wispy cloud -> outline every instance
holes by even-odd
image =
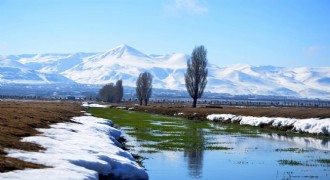
[[[305,53],[309,56],[315,56],[322,52],[326,50],[326,46],[320,45],[315,45],[308,47],[305,49]]]
[[[164,5],[164,9],[165,13],[168,13],[172,15],[189,14],[204,14],[208,12],[208,8],[204,5],[198,0],[170,0],[172,1],[167,1]]]

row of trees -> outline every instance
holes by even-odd
[[[207,68],[207,51],[204,46],[199,46],[194,48],[191,57],[187,62],[187,72],[184,74],[185,78],[185,82],[186,88],[189,94],[193,100],[193,104],[192,107],[196,107],[197,99],[201,98],[204,92],[207,82],[208,69]],[[145,72],[140,74],[136,82],[136,94],[141,106],[143,103],[143,101],[146,106],[152,93],[152,82],[153,76],[149,72]],[[116,103],[121,102],[123,95],[123,91],[122,80],[118,80],[115,86],[113,83],[107,84],[100,90],[99,94],[102,101],[110,102],[114,102]]]
[[[119,80],[115,83],[117,84],[111,83],[107,84],[101,88],[99,92],[99,96],[100,100],[105,101],[103,102],[117,103],[121,102],[121,101],[123,97],[123,91],[122,80]]]

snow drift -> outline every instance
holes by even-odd
[[[322,134],[329,135],[330,133],[330,118],[322,119],[313,118],[307,119],[296,119],[290,118],[274,117],[264,117],[242,116],[238,116],[230,114],[213,114],[207,116],[207,119],[213,121],[219,121],[238,122],[242,125],[249,125],[254,126],[269,125],[275,127],[283,127],[292,128],[293,131],[299,132],[303,132],[317,134]]]
[[[99,174],[124,179],[148,179],[148,176],[144,169],[137,164],[131,154],[125,151],[120,148],[121,144],[116,140],[122,135],[120,131],[112,127],[112,122],[105,119],[88,116],[82,116],[71,119],[76,123],[62,123],[51,125],[51,129],[38,129],[42,134],[38,136],[28,137],[24,138],[23,141],[39,144],[47,150],[40,152],[29,152],[11,149],[7,149],[8,156],[26,161],[45,165],[51,167],[44,169],[34,169],[18,170],[0,174],[0,179],[6,178],[9,179],[27,179],[33,177],[33,179],[99,179]]]

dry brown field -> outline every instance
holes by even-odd
[[[0,172],[29,168],[42,168],[45,166],[26,162],[14,158],[6,157],[6,152],[3,150],[7,148],[29,151],[39,151],[44,149],[36,144],[20,141],[23,137],[32,136],[38,134],[37,128],[48,128],[50,124],[70,121],[71,117],[81,115],[81,107],[79,103],[65,102],[31,102],[9,101],[0,101]]]

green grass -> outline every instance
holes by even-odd
[[[142,148],[147,148],[151,152],[162,151],[166,150],[171,151],[182,151],[205,150],[228,150],[232,148],[221,146],[217,146],[215,140],[206,136],[216,130],[214,127],[211,127],[210,123],[195,121],[191,121],[181,118],[173,117],[169,117],[145,113],[128,111],[115,109],[96,108],[92,108],[88,111],[95,116],[112,120],[116,124],[123,128],[129,129],[126,133],[136,138]]]

